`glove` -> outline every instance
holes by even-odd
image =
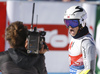
[[[94,74],[92,70],[88,69],[89,70],[84,70],[79,74]]]

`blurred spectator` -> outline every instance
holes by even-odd
[[[82,2],[86,0],[61,0],[64,2],[75,1],[82,1]]]
[[[77,1],[83,2],[86,1],[100,1],[100,0],[17,0],[18,1],[60,1],[64,2]],[[9,0],[11,1],[16,1],[16,0]],[[8,1],[10,1],[8,0],[6,0]]]
[[[30,1],[61,1],[65,2],[76,1],[86,1],[84,0],[27,0]]]
[[[27,0],[30,1],[63,1],[61,0]]]
[[[81,1],[79,2],[90,1],[100,1],[100,0],[24,0],[27,1],[59,1],[66,2],[75,1],[79,1],[77,2]]]
[[[88,1],[99,1],[97,0],[85,0]]]

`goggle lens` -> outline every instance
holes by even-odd
[[[67,20],[69,19],[64,19],[64,23],[66,24],[67,28],[70,26],[73,28],[77,27],[78,25],[79,27],[79,20],[77,19]]]

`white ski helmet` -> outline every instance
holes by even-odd
[[[71,7],[65,11],[64,18],[65,19],[79,19],[79,22],[82,27],[85,27],[85,21],[87,17],[87,14],[85,10],[80,6],[73,6]]]

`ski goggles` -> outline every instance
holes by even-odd
[[[65,22],[67,29],[70,25],[72,28],[78,27],[76,26],[79,26],[79,20],[77,19],[64,19],[64,24]]]

